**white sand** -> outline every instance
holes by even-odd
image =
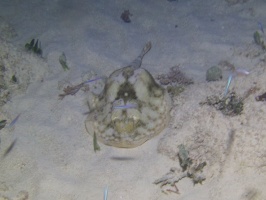
[[[16,73],[19,79],[19,87],[11,86],[12,98],[0,108],[1,120],[7,118],[9,122],[21,112],[21,116],[14,127],[0,129],[0,199],[69,200],[91,200],[102,199],[105,186],[109,187],[108,200],[131,200],[135,199],[152,200],[176,199],[189,200],[266,200],[266,103],[254,101],[256,96],[266,92],[266,55],[253,40],[253,34],[258,28],[258,21],[266,25],[266,5],[264,0],[250,1],[230,6],[224,0],[182,0],[171,2],[164,0],[106,1],[64,0],[36,1],[2,0],[0,4],[0,27],[1,45],[0,58],[8,69],[8,73]],[[88,111],[86,104],[86,93],[80,91],[74,96],[68,96],[58,101],[58,94],[62,93],[65,81],[76,85],[86,78],[98,75],[108,75],[113,71],[130,63],[138,54],[146,41],[152,41],[153,47],[144,59],[142,66],[153,74],[167,73],[170,67],[180,64],[182,70],[195,81],[195,85],[190,85],[181,95],[173,99],[172,119],[168,127],[158,136],[139,147],[131,149],[119,149],[100,144],[102,150],[96,153],[93,151],[92,138],[85,130],[84,121],[86,117],[83,113]],[[221,95],[225,89],[228,72],[224,72],[224,79],[218,82],[206,83],[205,78],[206,69],[226,59],[238,68],[243,68],[252,72],[246,77],[235,77],[230,89],[241,95],[255,85],[259,90],[244,101],[244,110],[242,114],[234,117],[226,116],[212,107],[198,105],[210,95]],[[203,171],[207,178],[203,183],[194,185],[190,178],[183,179],[176,184],[181,194],[163,193],[170,185],[162,188],[152,183],[167,173],[171,167],[180,168],[177,156],[179,144],[185,144],[194,159],[208,162]],[[23,46],[33,38],[41,39],[44,59],[25,51]],[[64,72],[58,61],[61,52],[65,52],[70,70]],[[124,23],[120,18],[121,13],[128,8],[133,15],[129,24]],[[5,150],[16,137],[17,142],[8,155],[3,157]],[[229,143],[229,134],[234,131],[234,140]]]

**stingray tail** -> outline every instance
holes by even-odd
[[[150,41],[149,42],[148,41],[142,50],[141,54],[134,60],[130,66],[134,69],[133,70],[140,68],[142,61],[143,58],[146,53],[151,49],[152,45]]]

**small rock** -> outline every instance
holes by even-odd
[[[17,195],[15,199],[16,200],[28,200],[29,199],[29,195],[28,192],[23,190],[24,191],[20,191]]]
[[[242,4],[247,2],[249,0],[224,0],[230,5],[236,5],[234,4],[242,3]]]
[[[222,71],[219,67],[215,66],[214,66],[210,68],[209,68],[206,73],[206,80],[209,81],[217,81],[222,79]]]
[[[0,200],[10,200],[8,197],[4,196],[0,196]]]

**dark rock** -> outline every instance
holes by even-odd
[[[131,21],[130,16],[134,16],[128,11],[130,10],[123,10],[125,11],[121,14],[120,18],[126,23],[130,23]]]

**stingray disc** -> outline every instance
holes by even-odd
[[[147,70],[131,65],[115,71],[110,75],[106,82],[103,92],[94,99],[91,112],[85,122],[87,131],[92,135],[95,133],[98,140],[107,145],[124,148],[130,148],[137,147],[158,134],[168,125],[170,116],[171,100],[166,90],[158,84]],[[139,65],[141,64],[141,60],[146,52],[142,52]],[[135,64],[137,59],[133,63]]]

